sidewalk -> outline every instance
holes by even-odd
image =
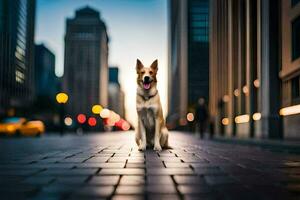
[[[24,138],[0,139],[0,200],[66,200],[80,200],[103,199],[122,200],[126,199],[145,200],[168,199],[172,200],[191,199],[238,199],[261,200],[273,199],[300,199],[300,156],[286,152],[279,153],[261,148],[254,148],[248,145],[238,145],[233,143],[210,140],[200,140],[191,135],[180,132],[170,132],[170,145],[174,148],[158,152],[148,149],[144,152],[138,151],[134,138],[133,132],[111,132],[113,133],[78,136],[56,136],[36,138]]]
[[[300,140],[283,140],[267,139],[247,138],[223,137],[225,136],[216,136],[211,140],[218,142],[233,144],[255,146],[274,151],[291,153],[300,154]]]

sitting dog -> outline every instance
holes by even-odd
[[[137,78],[137,85],[136,106],[138,117],[138,126],[136,134],[136,142],[138,146],[138,149],[142,151],[146,149],[147,146],[154,146],[154,150],[159,151],[163,148],[168,148],[168,131],[166,127],[162,109],[160,99],[157,88],[157,81],[156,77],[158,69],[158,61],[156,60],[152,63],[150,67],[145,67],[138,58],[137,60],[136,66]]]

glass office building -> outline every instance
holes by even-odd
[[[199,98],[202,97],[208,101],[209,95],[209,0],[171,0],[169,3],[170,16],[169,14],[169,98],[169,111],[168,122],[172,126],[169,128],[174,128],[186,125],[186,116],[187,112],[193,112]]]
[[[34,30],[35,8],[35,0],[12,0],[8,1],[4,0],[0,0],[0,92],[0,111],[1,115],[5,115],[7,111],[19,109],[25,105],[30,105],[34,97],[34,41]]]

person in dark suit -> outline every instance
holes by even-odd
[[[205,99],[201,97],[201,98],[198,99],[198,104],[197,104],[195,116],[198,127],[199,129],[201,139],[202,138],[204,137],[204,132],[206,131],[206,127],[208,116],[208,110],[205,101]]]

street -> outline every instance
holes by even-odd
[[[134,141],[134,132],[113,132],[79,136],[75,135],[60,136],[56,135],[46,135],[39,138],[0,138],[0,199],[39,199],[43,200],[68,199],[201,199],[300,199],[300,155],[292,154],[251,146],[223,143],[210,140],[200,140],[190,135],[178,132],[170,132],[170,143],[173,148],[158,153],[150,149],[143,153],[138,151]]]

